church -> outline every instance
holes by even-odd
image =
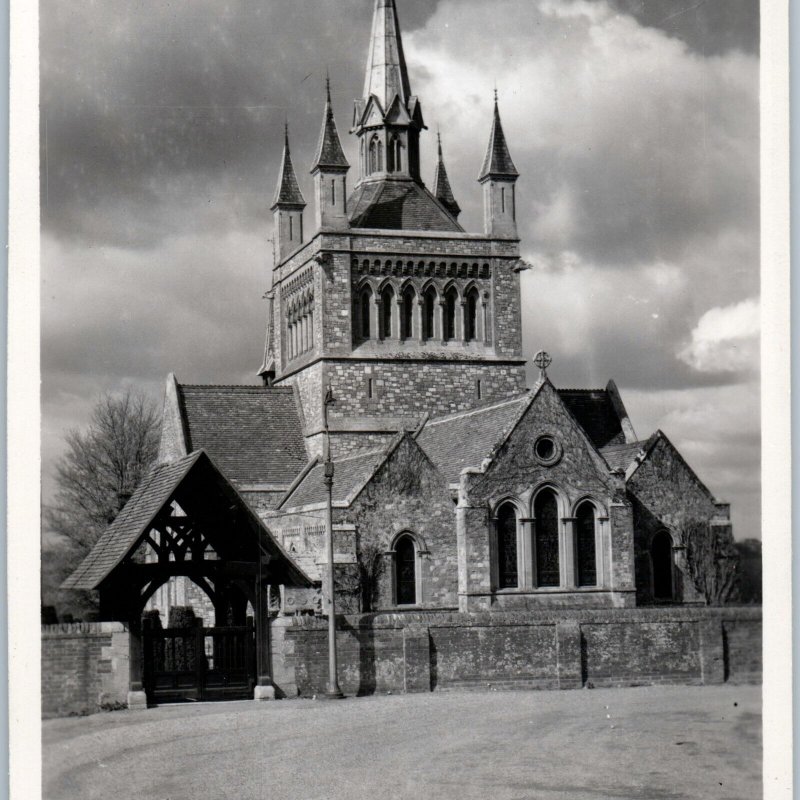
[[[549,354],[535,353],[536,383],[526,386],[521,320],[520,272],[531,267],[520,258],[517,218],[519,176],[503,127],[497,93],[485,119],[488,139],[483,163],[475,165],[483,197],[483,231],[465,231],[448,177],[441,141],[436,165],[421,164],[420,137],[427,134],[422,99],[412,93],[394,0],[376,0],[362,97],[355,101],[351,133],[357,140],[357,164],[345,158],[328,87],[316,151],[306,164],[314,178],[313,214],[309,214],[297,178],[288,125],[273,203],[276,252],[259,384],[236,386],[196,385],[167,377],[159,462],[65,586],[99,591],[105,618],[124,618],[139,609],[194,605],[209,623],[241,618],[264,603],[278,615],[318,614],[325,557],[326,477],[332,472],[332,518],[337,609],[342,613],[399,612],[499,613],[704,604],[703,581],[692,553],[691,536],[704,529],[725,541],[732,539],[729,506],[717,500],[661,430],[639,437],[614,380],[597,388],[558,388],[548,379]],[[256,560],[234,531],[261,543]],[[119,605],[120,586],[136,603]],[[269,585],[268,602],[258,598],[263,582]],[[258,564],[255,585],[246,564]],[[232,562],[224,579],[218,561]],[[430,189],[422,178],[433,171]]]

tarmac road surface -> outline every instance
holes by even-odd
[[[197,800],[261,800],[404,800],[408,799],[499,800],[700,800],[752,800],[761,796],[761,687],[728,685],[708,687],[654,687],[561,691],[474,691],[352,698],[341,701],[290,700],[257,703],[253,701],[159,707],[143,712],[120,711],[79,718],[48,720],[43,723],[43,797],[47,800]]]

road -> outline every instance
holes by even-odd
[[[564,691],[457,692],[354,698],[338,701],[295,700],[167,706],[142,712],[111,712],[83,718],[48,720],[43,723],[43,783],[45,800],[196,800],[262,800],[402,800],[413,798],[480,800],[651,800],[750,800],[761,796],[761,687],[723,686],[719,687],[653,687]]]

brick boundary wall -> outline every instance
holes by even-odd
[[[42,715],[46,717],[93,713],[104,707],[114,707],[126,703],[129,680],[129,631],[122,622],[96,622],[92,623],[68,623],[42,626],[41,681]]]
[[[445,690],[455,688],[565,688],[678,684],[761,683],[761,609],[749,607],[691,608],[564,610],[549,612],[463,613],[438,612],[340,616],[337,640],[340,685],[345,694]],[[325,620],[311,617],[279,617],[273,621],[273,676],[280,694],[310,696],[324,691],[327,681],[327,634]]]

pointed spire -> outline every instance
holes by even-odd
[[[444,163],[441,142],[441,135],[437,131],[438,149],[438,160],[435,172],[434,181],[434,194],[436,198],[450,213],[455,218],[457,218],[461,210],[457,202],[454,197],[447,173]]]
[[[289,142],[288,125],[288,120],[285,124],[285,139],[278,182],[275,193],[272,208],[282,205],[300,206],[304,208],[306,204],[301,192],[291,158]]]
[[[494,117],[489,142],[483,164],[478,180],[482,181],[489,177],[494,176],[518,177],[518,173],[510,155],[503,130],[498,107],[497,89],[494,89]]]
[[[349,165],[342,148],[335,121],[332,107],[330,89],[330,78],[326,75],[326,103],[323,117],[323,121],[316,154],[311,171],[312,175],[322,168],[349,169]]]
[[[406,107],[411,97],[411,93],[396,8],[394,0],[375,0],[372,30],[364,87],[364,99],[368,100],[371,95],[375,95],[381,105],[383,112],[387,111],[395,95],[399,95],[402,104]]]

